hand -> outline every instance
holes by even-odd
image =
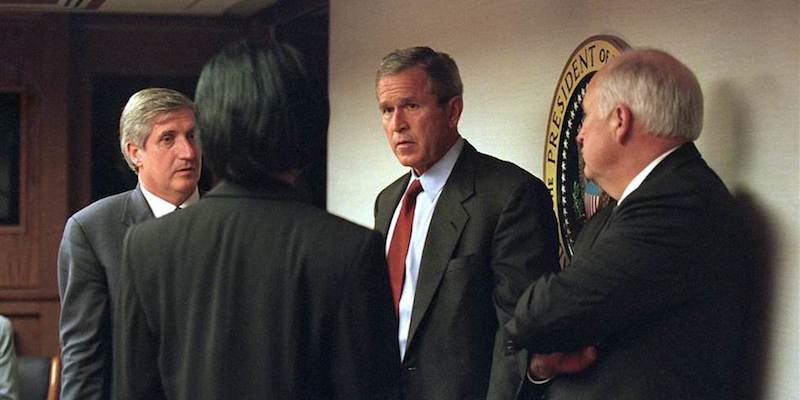
[[[529,372],[530,376],[538,380],[543,380],[551,378],[559,374],[567,374],[576,373],[584,370],[596,361],[597,357],[597,349],[593,346],[588,346],[578,351],[567,353],[534,354],[529,364]]]

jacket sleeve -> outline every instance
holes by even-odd
[[[58,278],[61,303],[60,326],[59,332],[62,348],[61,354],[62,366],[61,398],[65,400],[78,399],[82,400],[105,399],[110,395],[111,348],[110,315],[110,294],[106,275],[82,226],[74,218],[70,218],[66,224],[58,255]]]
[[[506,326],[512,341],[533,352],[540,353],[573,351],[587,345],[596,345],[612,334],[678,305],[687,303],[704,295],[704,287],[720,278],[709,275],[716,273],[705,267],[712,264],[702,260],[710,256],[697,251],[698,244],[714,235],[712,224],[708,223],[702,199],[689,193],[669,196],[655,196],[619,206],[594,240],[577,251],[569,267],[559,272],[539,279],[524,294],[518,304],[513,318]]]
[[[492,239],[491,267],[494,275],[494,304],[498,320],[499,328],[495,336],[489,394],[489,399],[511,398],[523,378],[527,363],[527,352],[507,354],[506,349],[507,342],[506,333],[503,327],[511,318],[517,301],[529,284],[546,273],[555,271],[558,267],[558,248],[555,218],[552,211],[552,203],[545,187],[533,179],[525,181],[510,194],[500,214]]]
[[[11,322],[0,314],[0,400],[13,400],[18,398],[18,388],[17,361],[14,343],[14,334]]]

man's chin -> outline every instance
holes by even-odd
[[[174,190],[178,192],[182,193],[188,196],[192,194],[197,186],[198,178],[187,178],[180,179],[180,180],[173,185]]]
[[[416,159],[412,156],[401,154],[396,154],[396,156],[400,164],[406,167],[411,167],[412,169],[415,164]]]

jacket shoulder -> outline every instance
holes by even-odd
[[[487,191],[491,193],[497,191],[504,193],[512,192],[518,190],[531,190],[539,195],[543,195],[547,192],[547,188],[541,180],[529,172],[514,163],[497,158],[493,156],[475,151],[467,161],[473,164],[469,167],[474,171],[476,189],[482,192]]]
[[[97,220],[105,220],[106,218],[115,216],[121,209],[124,205],[126,201],[130,196],[133,190],[128,191],[113,195],[100,199],[92,203],[73,214],[71,218],[82,225]]]

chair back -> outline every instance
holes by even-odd
[[[50,358],[46,357],[28,356],[19,356],[17,359],[19,400],[58,400],[59,395],[61,366],[60,365],[60,358],[57,356]]]

